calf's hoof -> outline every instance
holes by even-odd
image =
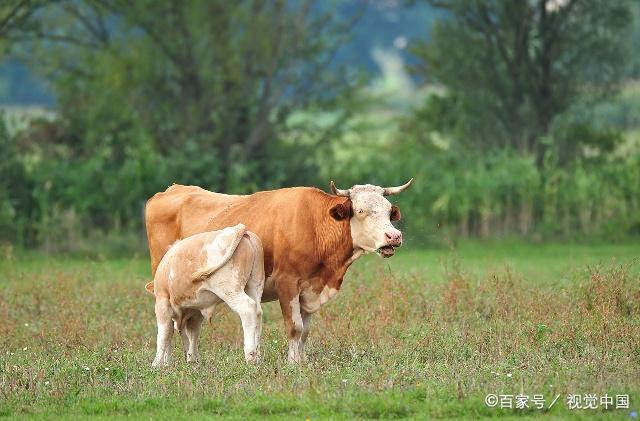
[[[154,360],[152,363],[152,368],[162,368],[167,366],[168,364],[163,360]]]
[[[248,363],[253,364],[257,364],[261,362],[261,356],[259,352],[255,351],[245,354],[245,361]]]

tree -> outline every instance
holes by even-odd
[[[322,133],[305,133],[305,140],[292,146],[291,117],[304,111],[337,110],[332,121],[324,130],[331,130],[344,121],[348,108],[335,106],[354,85],[354,78],[332,64],[332,56],[345,40],[352,22],[340,21],[332,11],[325,11],[313,2],[213,1],[144,0],[133,2],[122,0],[61,0],[51,5],[37,20],[37,28],[15,34],[14,38],[55,84],[60,110],[85,145],[95,136],[80,130],[89,130],[103,137],[109,133],[128,144],[133,140],[129,135],[122,136],[123,129],[152,138],[154,149],[161,155],[173,158],[172,181],[193,182],[224,191],[260,187],[273,178],[271,156],[285,150],[302,158],[324,138]]]
[[[359,77],[332,63],[335,52],[345,42],[358,14],[345,20],[324,5],[311,0],[295,1],[151,0],[60,0],[48,3],[25,24],[13,28],[8,38],[15,52],[49,80],[55,91],[59,117],[55,136],[42,139],[42,130],[35,126],[22,136],[39,166],[35,179],[50,186],[39,202],[56,201],[62,209],[73,208],[80,215],[88,215],[92,226],[109,228],[131,223],[138,226],[143,201],[172,182],[198,185],[218,191],[240,192],[293,184],[316,184],[320,153],[330,153],[327,140],[339,134],[353,110],[349,105],[350,92],[358,86]]]
[[[438,99],[430,104],[435,115],[447,114],[451,123],[447,129],[452,130],[477,150],[485,151],[508,147],[525,154],[533,154],[540,166],[549,143],[545,141],[557,116],[565,112],[580,98],[601,96],[614,88],[624,67],[626,31],[631,19],[630,0],[601,1],[597,0],[432,0],[432,5],[446,12],[446,17],[435,25],[430,41],[418,43],[414,51],[422,62],[418,72],[447,88],[446,100]]]
[[[23,27],[30,19],[35,11],[45,3],[41,0],[5,0],[1,6],[0,4],[0,39],[7,36],[13,29]]]

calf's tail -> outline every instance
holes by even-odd
[[[196,271],[191,276],[193,283],[203,281],[208,278],[219,269],[226,264],[233,255],[239,243],[242,239],[246,231],[246,226],[239,224],[234,227],[236,232],[232,241],[227,248],[224,255],[213,266]]]

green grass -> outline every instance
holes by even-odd
[[[614,265],[636,262],[632,269],[637,273],[640,269],[640,245],[631,243],[623,244],[564,244],[560,243],[526,244],[513,240],[500,242],[494,241],[475,242],[467,241],[451,249],[423,250],[400,250],[395,258],[381,262],[388,264],[391,270],[418,274],[432,282],[445,282],[448,278],[447,272],[453,262],[459,265],[460,270],[476,279],[482,277],[488,273],[506,268],[510,268],[520,273],[530,282],[534,282],[539,285],[560,285],[583,275],[585,270],[596,265]]]
[[[353,266],[338,297],[314,317],[306,366],[292,366],[285,364],[286,344],[277,303],[266,304],[262,349],[265,360],[258,366],[246,366],[242,356],[240,323],[222,306],[212,324],[203,328],[202,362],[195,367],[178,360],[163,371],[150,369],[156,339],[152,297],[143,290],[150,273],[147,259],[91,260],[26,254],[6,257],[0,262],[0,416],[47,418],[184,418],[188,416],[207,417],[295,419],[526,417],[575,418],[593,417],[628,418],[631,411],[640,409],[640,245],[580,245],[467,242],[452,250],[400,250],[392,260],[366,256]],[[551,410],[502,410],[485,406],[484,399],[487,393],[542,394],[549,400],[559,394],[561,398]],[[568,410],[563,400],[568,393],[630,394],[630,410]],[[175,357],[181,355],[176,341]]]

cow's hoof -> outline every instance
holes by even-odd
[[[304,357],[296,356],[298,357],[293,357],[289,356],[286,363],[294,365],[298,365],[302,364],[306,362],[306,360]]]

